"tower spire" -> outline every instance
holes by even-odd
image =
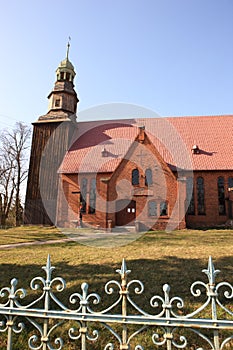
[[[57,78],[55,83],[54,88],[51,92],[48,97],[49,101],[48,113],[46,115],[39,117],[41,121],[42,120],[52,119],[55,120],[61,119],[66,120],[72,119],[76,120],[76,110],[78,101],[79,101],[76,93],[74,89],[74,82],[75,72],[74,67],[68,58],[69,54],[70,42],[71,38],[69,37],[67,45],[67,50],[65,59],[61,61],[56,71],[56,76]]]
[[[66,59],[68,60],[69,53],[70,45],[71,38],[69,35],[67,46],[67,50]]]

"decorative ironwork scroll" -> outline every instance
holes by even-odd
[[[121,268],[115,271],[120,275],[119,280],[111,280],[105,284],[105,293],[112,297],[116,295],[116,299],[111,305],[99,311],[95,311],[96,304],[100,307],[101,297],[96,293],[89,293],[89,287],[87,283],[81,283],[81,293],[75,292],[69,298],[69,307],[57,298],[57,293],[66,289],[66,282],[60,277],[52,277],[54,268],[48,255],[47,263],[43,268],[46,277],[36,277],[32,279],[30,286],[31,292],[36,291],[36,298],[25,305],[21,302],[28,295],[24,289],[17,289],[17,280],[13,277],[9,287],[5,287],[0,290],[0,332],[7,332],[7,350],[14,350],[13,339],[13,334],[19,334],[30,325],[30,334],[28,338],[28,348],[34,350],[60,350],[64,348],[64,341],[57,330],[67,322],[67,339],[74,342],[80,350],[86,350],[98,342],[101,336],[101,331],[94,328],[98,325],[102,326],[105,340],[108,336],[111,340],[104,345],[103,350],[127,350],[131,349],[138,350],[147,349],[147,344],[137,344],[137,338],[148,332],[151,345],[149,349],[190,349],[188,336],[183,330],[190,331],[201,340],[202,347],[197,348],[197,350],[212,349],[212,350],[233,349],[233,311],[230,302],[233,298],[233,286],[228,282],[216,283],[216,276],[220,271],[215,269],[212,258],[209,258],[208,267],[202,271],[207,277],[207,282],[197,281],[193,283],[190,289],[192,297],[201,298],[202,302],[200,307],[185,315],[184,309],[185,303],[181,297],[170,297],[170,288],[168,284],[163,285],[163,295],[154,295],[147,304],[153,312],[148,313],[138,306],[134,300],[133,296],[142,295],[145,287],[140,280],[129,280],[128,276],[131,271],[127,269],[126,263],[123,258]],[[202,317],[202,313],[209,309],[209,317]],[[222,298],[227,302],[223,303]],[[133,325],[133,330],[129,328]]]

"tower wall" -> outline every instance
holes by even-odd
[[[69,146],[76,124],[70,121],[63,122],[53,122],[35,123],[34,126],[30,162],[26,197],[25,208],[25,224],[34,224],[51,225],[55,224],[56,216],[57,197],[58,189],[58,169]]]

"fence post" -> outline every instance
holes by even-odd
[[[85,314],[87,311],[88,299],[87,301],[88,285],[87,283],[82,283],[81,288],[83,292],[82,299],[80,302],[80,305],[82,305],[82,314]],[[86,350],[86,342],[87,326],[87,322],[85,321],[81,321],[81,326],[79,330],[81,335],[81,350]]]
[[[12,348],[12,332],[13,320],[12,316],[9,316],[9,320],[7,321],[8,331],[7,346],[7,350],[11,350]]]
[[[45,294],[44,307],[45,313],[49,310],[50,306],[50,300],[51,280],[51,275],[54,268],[55,267],[51,266],[50,256],[48,254],[47,262],[46,266],[43,267],[46,273],[46,278],[44,288]],[[43,345],[42,349],[45,350],[47,349],[47,345],[49,340],[48,337],[48,327],[49,321],[46,317],[43,322],[43,334],[41,340],[41,341]]]
[[[211,257],[209,257],[208,267],[206,271],[205,269],[204,271],[207,275],[209,280],[209,282],[207,286],[207,297],[208,295],[211,299],[211,305],[212,319],[217,321],[217,316],[216,299],[218,295],[217,291],[216,293],[216,289],[215,278],[216,274],[220,272],[220,270],[215,270],[215,268]],[[214,330],[213,333],[214,338],[214,342],[215,350],[220,350],[219,333],[219,331],[218,330]]]
[[[127,316],[127,297],[128,293],[127,284],[127,274],[128,274],[132,271],[128,270],[127,269],[125,259],[123,259],[122,262],[121,270],[117,270],[117,271],[121,276],[121,288],[120,293],[122,296],[122,315],[123,317]],[[128,325],[124,324],[122,326],[122,343],[120,346],[120,350],[129,350],[129,346],[127,343],[127,338],[128,334],[127,330],[127,326]]]
[[[170,311],[171,305],[169,295],[170,290],[170,286],[167,284],[166,283],[163,287],[164,295],[164,303],[163,307],[165,310],[165,315],[168,320],[170,317]],[[167,350],[171,350],[172,348],[172,342],[173,336],[169,328],[170,327],[166,327],[166,333],[164,336],[166,337],[167,349]]]
[[[11,350],[12,348],[12,328],[14,323],[12,314],[10,315],[8,320],[6,324],[8,328],[7,345],[7,350]],[[9,297],[10,301],[10,308],[12,308],[14,307],[15,291],[17,283],[17,279],[13,278],[11,281],[11,285]]]

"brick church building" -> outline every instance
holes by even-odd
[[[163,229],[211,227],[232,225],[233,177],[233,115],[190,117],[149,118],[145,115],[141,118],[118,120],[104,120],[96,121],[79,122],[76,113],[78,98],[74,88],[75,70],[68,57],[69,51],[68,45],[67,55],[57,68],[55,85],[48,97],[49,101],[48,114],[39,117],[33,124],[33,135],[25,207],[25,223],[32,224],[55,225],[59,227],[73,227],[79,225],[105,228],[118,226],[135,225],[137,229]]]

